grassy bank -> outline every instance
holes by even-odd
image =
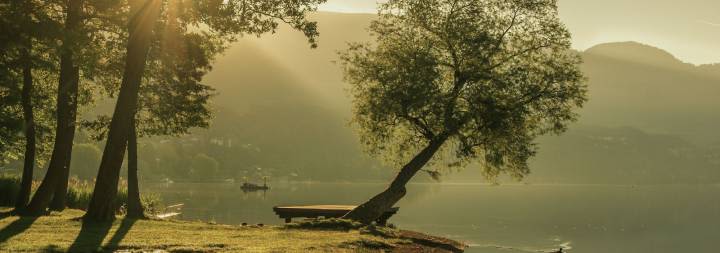
[[[71,178],[68,184],[68,190],[66,198],[66,203],[67,207],[75,209],[86,210],[91,198],[94,185],[92,182]],[[14,206],[20,187],[20,177],[12,174],[0,174],[0,206]],[[119,181],[118,193],[115,201],[117,213],[122,213],[123,209],[126,205],[128,196],[127,191],[127,181],[123,180]],[[152,194],[142,194],[141,199],[143,205],[148,212],[152,213],[160,208],[160,200],[159,196]],[[39,181],[33,181],[32,192],[34,193],[39,185]]]
[[[161,250],[169,252],[382,252],[386,251],[403,252],[449,252],[449,241],[425,236],[403,237],[403,232],[398,232],[396,236],[386,236],[360,229],[340,230],[326,230],[263,226],[241,226],[210,224],[201,222],[152,220],[133,220],[119,219],[112,223],[83,225],[77,218],[82,216],[83,212],[79,210],[68,210],[45,217],[33,218],[22,218],[8,215],[9,209],[0,207],[0,252],[94,252],[131,251],[146,251]]]

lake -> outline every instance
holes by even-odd
[[[681,252],[718,252],[720,233],[720,185],[628,186],[586,185],[507,185],[495,186],[479,184],[414,184],[409,186],[407,195],[398,205],[401,211],[388,221],[401,228],[419,231],[463,241],[471,245],[467,252],[507,253],[520,252],[535,252],[566,247],[571,252],[595,253],[646,252],[660,253]],[[160,194],[166,204],[185,203],[181,219],[211,221],[228,224],[252,223],[279,224],[284,223],[272,211],[272,206],[294,204],[357,204],[385,188],[385,184],[327,183],[296,183],[274,184],[268,192],[243,193],[239,184],[173,183],[146,185],[143,190]]]

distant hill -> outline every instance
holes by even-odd
[[[583,70],[589,78],[590,100],[582,111],[582,123],[588,125],[615,126],[632,126],[648,132],[678,135],[693,142],[703,144],[720,140],[720,132],[716,131],[720,123],[720,116],[717,112],[720,106],[720,65],[696,66],[682,62],[663,50],[633,42],[624,42],[598,45],[582,53],[584,61]]]
[[[348,125],[351,107],[339,67],[334,62],[337,51],[346,48],[346,41],[369,41],[366,26],[376,16],[368,14],[317,13],[313,17],[320,25],[319,49],[311,50],[302,35],[283,26],[277,33],[259,38],[249,37],[232,46],[225,55],[217,59],[205,82],[217,89],[218,94],[213,101],[217,116],[210,129],[197,131],[192,136],[169,142],[153,141],[156,150],[170,150],[178,155],[155,160],[149,151],[143,153],[149,177],[159,174],[151,171],[154,165],[165,160],[181,160],[201,152],[218,161],[219,171],[215,176],[222,178],[250,175],[258,168],[272,173],[273,177],[303,180],[350,181],[388,180],[394,172],[363,154],[354,131]],[[574,183],[643,183],[720,182],[720,130],[720,65],[697,66],[685,63],[663,50],[634,42],[623,42],[598,45],[582,52],[584,63],[582,67],[589,79],[590,101],[581,111],[581,118],[566,135],[542,137],[538,157],[533,159],[529,182]],[[449,181],[482,181],[480,174],[472,167],[464,171],[446,176]],[[173,168],[187,166],[192,162],[172,163]],[[201,172],[186,172],[192,175],[208,176]],[[161,147],[170,143],[174,148]],[[177,174],[162,172],[171,177]]]

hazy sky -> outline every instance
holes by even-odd
[[[622,41],[636,41],[662,48],[670,52],[683,61],[697,64],[714,63],[720,63],[720,0],[566,0],[559,0],[560,10],[560,15],[574,35],[574,47],[583,50],[599,43]],[[326,11],[375,13],[376,0],[329,0],[320,9]]]

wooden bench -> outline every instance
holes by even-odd
[[[277,206],[273,208],[274,212],[287,223],[291,222],[293,218],[303,217],[306,218],[316,218],[320,217],[329,218],[338,218],[343,216],[357,206],[350,205],[310,205],[306,206]],[[399,207],[393,207],[385,212],[376,222],[381,225],[385,225],[388,219],[398,212]]]

